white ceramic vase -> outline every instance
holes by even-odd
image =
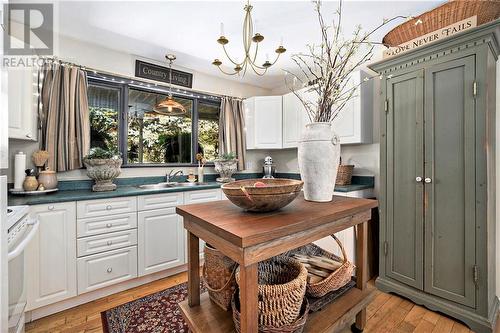
[[[328,202],[332,200],[340,157],[340,143],[338,135],[334,133],[331,123],[320,122],[307,124],[302,134],[298,147],[298,161],[301,177],[304,182],[304,196],[306,200],[318,202]]]

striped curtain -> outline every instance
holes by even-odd
[[[85,71],[77,67],[53,62],[45,64],[38,74],[42,85],[40,96],[42,148],[49,152],[50,156],[47,165],[53,171],[65,171],[83,168],[83,156],[88,153],[90,146],[90,129],[89,110],[87,96],[87,80]]]
[[[244,114],[242,100],[240,99],[229,97],[222,97],[219,121],[219,145],[221,154],[235,152],[238,159],[238,170],[245,170],[245,158],[246,150],[245,133]]]

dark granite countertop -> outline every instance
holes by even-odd
[[[151,184],[164,181],[164,177],[152,177],[122,178],[116,179],[115,182],[118,186],[115,191],[103,192],[92,192],[91,187],[92,182],[90,180],[64,181],[59,182],[59,191],[57,192],[40,195],[22,196],[9,194],[8,201],[8,205],[32,205],[63,202],[89,200],[129,196],[134,196],[164,193],[192,191],[219,188],[222,184],[215,182],[215,176],[211,175],[206,175],[208,181],[206,185],[199,185],[191,187],[176,187],[157,189],[144,189],[137,187],[142,184]],[[353,176],[352,185],[342,186],[336,186],[334,191],[343,192],[357,191],[374,187],[374,177],[368,176]],[[236,179],[261,178],[262,174],[236,174]],[[284,178],[300,179],[300,175],[289,173],[278,173],[277,178]]]
[[[40,195],[31,195],[27,196],[9,195],[8,201],[8,205],[31,205],[52,203],[61,202],[76,201],[100,199],[108,198],[143,195],[163,193],[179,192],[208,189],[219,188],[221,184],[215,182],[211,182],[206,185],[199,185],[191,187],[176,187],[157,189],[142,189],[137,186],[124,185],[118,186],[116,190],[105,192],[94,192],[90,189],[61,190],[57,192]]]

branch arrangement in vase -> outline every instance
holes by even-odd
[[[376,43],[370,41],[370,37],[378,30],[387,24],[399,18],[412,18],[404,16],[397,16],[390,19],[384,19],[382,23],[370,31],[363,31],[361,26],[357,25],[351,37],[346,39],[342,31],[342,1],[340,1],[335,17],[331,25],[326,24],[321,9],[321,1],[313,1],[319,22],[321,34],[321,41],[319,45],[311,44],[307,45],[307,51],[292,55],[292,59],[299,69],[297,73],[286,70],[285,82],[287,86],[303,104],[311,122],[332,122],[344,108],[349,100],[355,97],[356,90],[362,83],[375,77],[367,77],[357,85],[350,85],[350,75],[358,68],[372,59],[374,48]],[[316,101],[311,101],[298,90],[306,87],[304,94],[315,93],[317,97]],[[287,78],[288,74],[293,78],[291,83]]]

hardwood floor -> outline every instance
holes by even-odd
[[[364,333],[387,333],[391,332],[404,333],[465,333],[472,332],[466,326],[443,315],[430,311],[407,300],[397,296],[377,291],[377,296],[367,308],[367,323]],[[163,279],[94,301],[82,305],[35,321],[26,325],[26,333],[95,333],[102,332],[100,312],[127,302],[171,287],[187,280],[187,273],[182,273],[177,275]],[[342,333],[352,332],[347,327]],[[500,327],[497,327],[496,333],[500,333]]]

